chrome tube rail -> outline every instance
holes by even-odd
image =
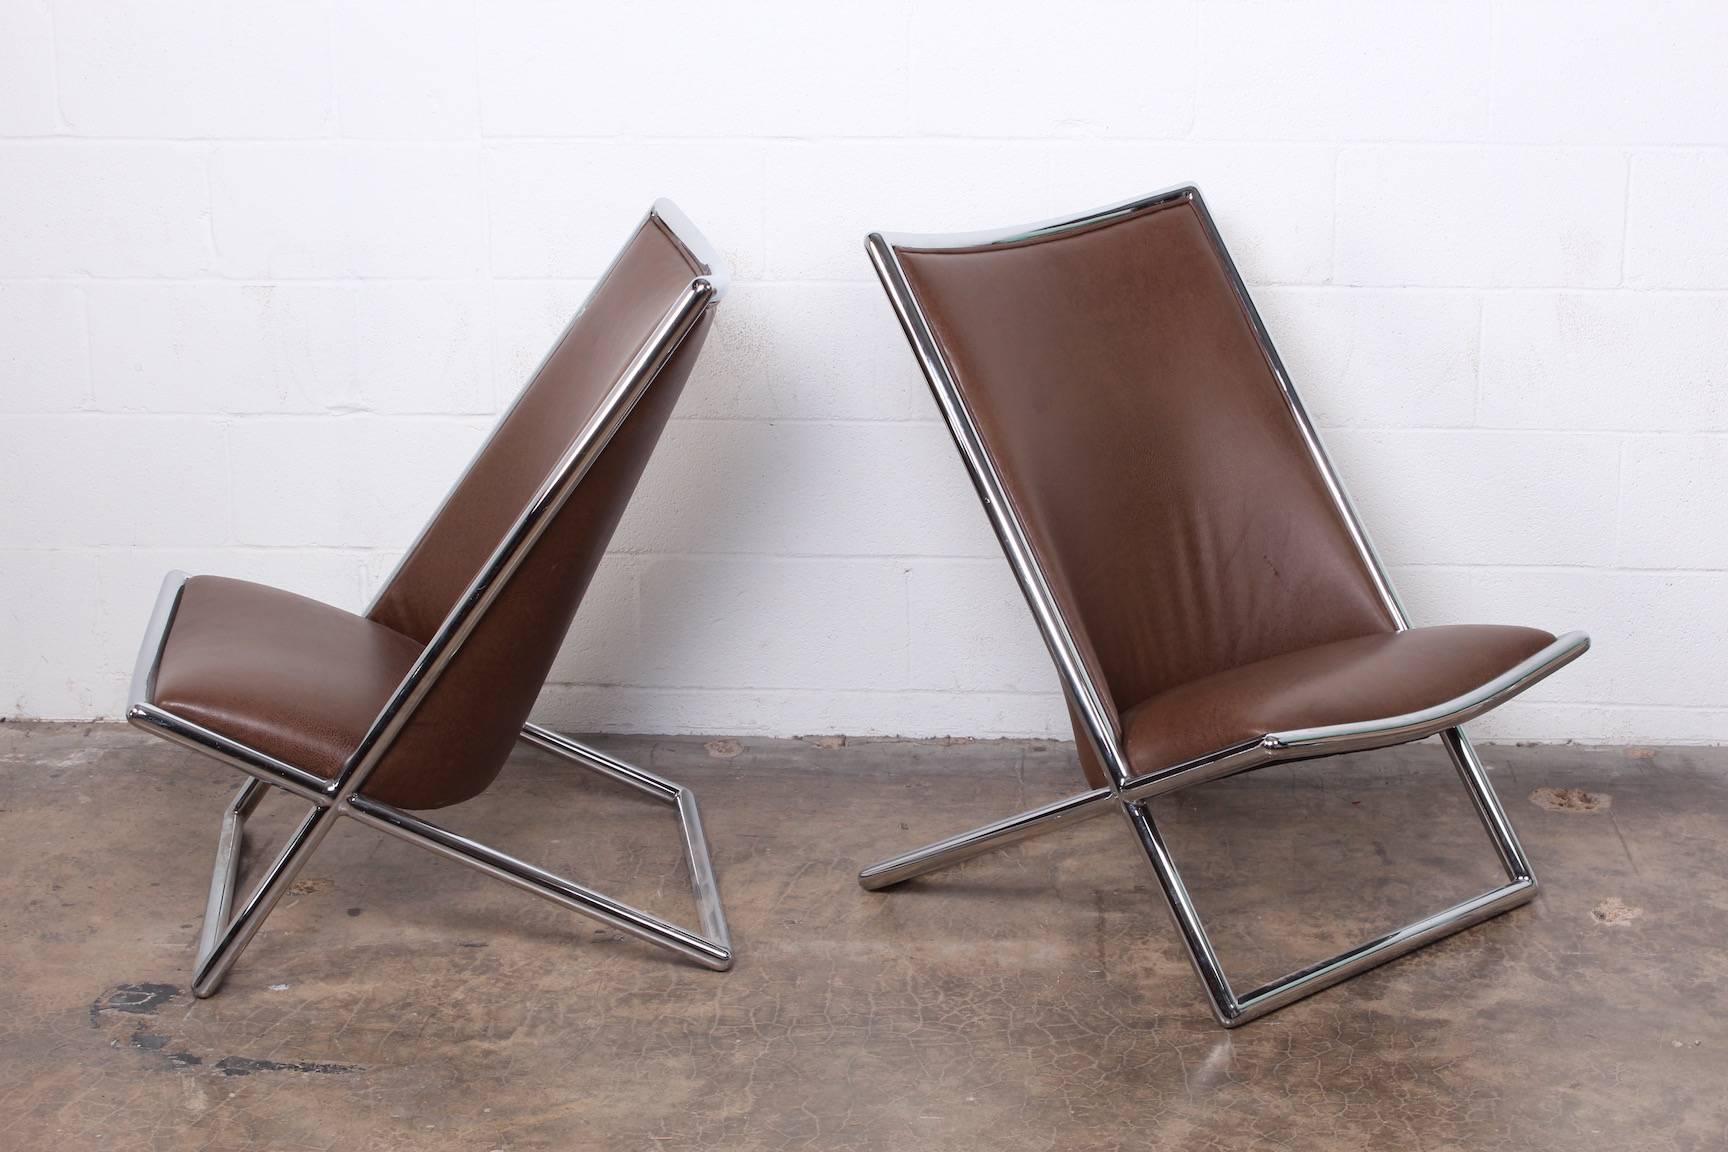
[[[660,198],[655,201],[644,222],[658,221],[701,272],[701,278],[708,288],[710,305],[718,304],[730,283],[730,271],[717,255],[711,244],[670,199]],[[419,548],[432,524],[436,521],[485,446],[483,441],[469,464],[448,491],[408,548],[404,551],[366,609],[366,615],[370,616],[411,555]],[[577,310],[530,375],[530,381],[538,377],[587,308],[586,300]],[[494,424],[494,431],[508,421],[522,400],[523,393],[518,393]],[[595,283],[604,282],[624,253],[620,250]]]
[[[1133,777],[1120,789],[1124,799],[1140,801],[1278,762],[1287,762],[1365,751],[1418,740],[1456,728],[1505,702],[1582,655],[1590,645],[1586,634],[1576,631],[1567,633],[1505,673],[1466,694],[1423,711],[1365,723],[1345,724],[1267,734],[1263,738],[1167,769]]]
[[[683,828],[692,889],[703,931],[694,933],[400,809],[356,795],[344,803],[344,812],[366,825],[434,852],[628,934],[676,953],[714,971],[730,969],[733,956],[728,931],[702,834],[694,796],[689,790],[673,784],[676,794],[670,802],[677,808]],[[604,755],[563,737],[556,746],[531,738],[526,728],[522,738],[580,766],[596,771],[593,758]]]
[[[201,964],[214,950],[221,931],[231,920],[230,912],[236,885],[243,841],[244,821],[261,801],[266,785],[260,779],[252,778],[245,781],[224,813],[203,923],[198,946],[196,964]]]
[[[1080,793],[869,866],[859,874],[862,887],[879,890],[1005,845],[1120,808],[1150,863],[1216,1019],[1227,1028],[1236,1027],[1431,942],[1533,899],[1538,883],[1461,724],[1501,704],[1584,653],[1590,642],[1582,632],[1567,633],[1507,673],[1454,700],[1416,713],[1369,722],[1276,733],[1153,773],[1135,774],[1129,764],[1118,721],[1068,625],[970,408],[901,264],[899,250],[950,250],[1012,245],[1105,226],[1141,212],[1190,203],[1197,213],[1286,403],[1287,410],[1395,630],[1411,627],[1389,575],[1295,390],[1196,186],[1187,185],[1040,224],[985,232],[933,235],[872,233],[865,247],[970,475],[1058,671],[1063,691],[1076,708],[1083,732],[1109,777],[1108,786]],[[1233,991],[1178,869],[1157,831],[1149,806],[1154,797],[1269,764],[1321,757],[1408,742],[1439,734],[1508,878],[1495,889],[1240,996]]]
[[[156,704],[156,677],[188,576],[172,571],[163,582],[134,670],[126,718],[137,727],[221,761],[253,777],[224,811],[193,983],[196,996],[211,996],[338,817],[347,817],[423,847],[719,971],[731,967],[732,950],[695,799],[689,790],[532,724],[521,738],[572,763],[632,785],[677,808],[702,930],[699,936],[434,824],[365,797],[361,789],[496,598],[594,464],[656,377],[721,293],[728,276],[705,239],[668,200],[657,201],[647,219],[659,221],[700,271],[673,303],[398,684],[335,779],[328,779],[185,719]],[[237,912],[231,912],[246,819],[264,794],[260,784],[279,788],[312,805]]]
[[[866,890],[880,890],[982,853],[1054,830],[1059,824],[1076,822],[1104,814],[1118,795],[1114,789],[1105,787],[1079,793],[867,867],[860,874],[860,883]]]

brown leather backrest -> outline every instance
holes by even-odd
[[[1195,203],[1184,197],[1082,229],[1001,245],[895,250],[1078,645],[1110,709],[1125,710],[1168,687],[1303,646],[1394,629],[1394,625],[1305,445],[1247,313],[1234,293],[1226,256],[1215,246]]]
[[[700,318],[460,648],[362,790],[405,807],[430,808],[458,802],[483,792],[501,768],[525,722],[588,585],[705,339],[712,308]],[[379,597],[370,614],[375,621],[427,643],[655,329],[702,271],[660,221],[651,215],[632,238],[506,418],[500,424]]]

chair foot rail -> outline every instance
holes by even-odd
[[[417,845],[642,940],[669,949],[705,967],[724,971],[732,965],[731,948],[708,940],[544,870],[400,810],[360,796],[352,796],[339,810],[371,827]]]
[[[1240,998],[1230,1019],[1221,1021],[1227,1027],[1236,1027],[1443,938],[1483,922],[1533,899],[1539,886],[1534,878],[1514,881],[1363,944],[1333,958],[1288,975],[1256,989]]]

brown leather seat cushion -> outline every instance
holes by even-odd
[[[201,575],[187,581],[161,658],[154,699],[159,708],[326,778],[334,778],[421,651],[422,645],[391,629],[320,602],[255,583]]]
[[[1195,680],[1158,694],[1128,710],[1123,719],[1125,746],[1131,766],[1136,775],[1154,772],[1273,733],[1319,726],[1391,718],[1442,704],[1486,683],[1555,641],[1551,633],[1526,627],[1476,625],[1432,627],[1342,640],[1279,655]]]

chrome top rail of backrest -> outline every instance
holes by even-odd
[[[409,546],[400,556],[390,573],[379,586],[365,612],[368,617],[377,609],[385,594],[424,539],[498,430],[506,423],[586,310],[593,296],[608,279],[625,253],[627,245],[620,248],[596,281],[595,285],[528,377],[528,381],[495,422],[492,431],[481,444]],[[659,221],[684,253],[696,266],[698,276],[711,286],[713,302],[718,302],[730,280],[730,271],[707,239],[670,199],[658,198],[636,229],[652,220]]]
[[[970,232],[929,234],[886,232],[872,233],[894,248],[913,250],[955,250],[1010,246],[1089,229],[1111,223],[1154,207],[1167,207],[1199,196],[1199,189],[1193,185],[1181,185],[1073,215],[1054,218],[1030,224]]]
[[[372,771],[526,556],[599,457],[647,389],[707,309],[713,306],[714,288],[706,277],[696,277],[676,300],[465,591],[380,712],[343,769],[335,788],[339,802],[355,792]]]
[[[730,282],[730,270],[708,239],[670,199],[658,198],[648,215],[660,221],[696,266],[700,275],[709,282],[713,290],[713,300],[717,302],[724,297]]]
[[[1196,186],[1183,185],[1081,213],[1033,224],[979,232],[940,234],[871,233],[866,248],[959,449],[992,524],[1054,660],[1066,691],[1079,709],[1085,733],[1119,789],[1133,775],[1120,742],[1119,721],[1105,705],[1017,514],[1002,484],[999,473],[900,262],[898,250],[952,251],[1017,245],[1105,226],[1147,210],[1189,203],[1194,206],[1272,372],[1304,444],[1396,629],[1410,627],[1383,565],[1309,419]]]

